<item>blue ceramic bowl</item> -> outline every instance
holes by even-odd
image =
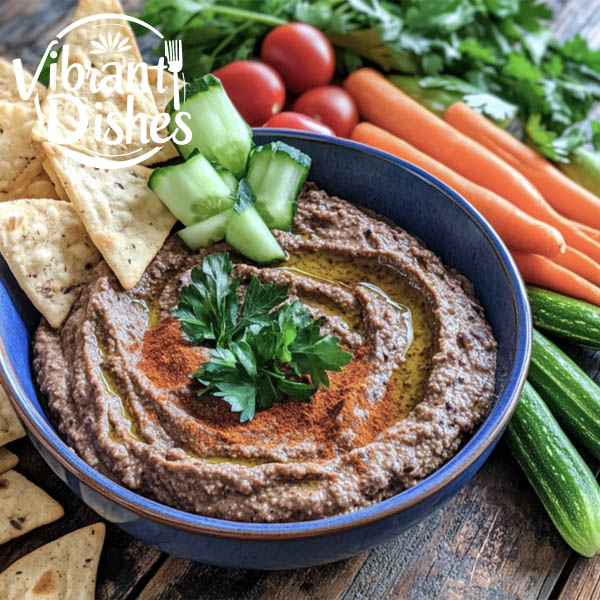
[[[186,513],[144,498],[94,471],[65,445],[49,421],[31,373],[31,339],[40,317],[20,290],[4,262],[0,262],[0,377],[29,433],[30,439],[53,470],[96,513],[138,538],[170,554],[220,566],[266,569],[300,568],[345,558],[365,551],[407,530],[451,498],[475,475],[499,439],[515,407],[526,376],[530,350],[531,324],[525,288],[508,251],[486,221],[460,196],[423,170],[389,155],[346,140],[290,131],[256,130],[256,144],[281,139],[311,155],[313,161],[309,177],[329,192],[379,212],[424,241],[444,262],[467,276],[473,283],[498,341],[496,392],[493,411],[462,449],[442,468],[417,485],[385,501],[349,514],[309,522],[278,524],[257,524],[230,522]]]

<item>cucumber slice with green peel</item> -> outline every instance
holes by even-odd
[[[279,141],[256,148],[252,153],[249,162],[247,178],[257,198],[256,207],[268,227],[287,231],[291,230],[296,208],[296,201],[310,169],[311,159],[299,150]]]
[[[285,259],[285,253],[254,206],[256,199],[247,181],[243,178],[239,183],[237,200],[226,227],[226,241],[240,253],[258,263],[266,263]]]
[[[187,112],[192,116],[188,123],[192,133],[192,141],[184,145],[178,143],[177,147],[181,155],[186,158],[197,148],[207,159],[218,163],[231,171],[237,179],[245,175],[248,157],[253,146],[251,129],[242,118],[226,93],[220,81],[210,73],[195,80],[186,86],[186,99],[181,104],[179,111],[174,111],[172,100],[166,110],[171,116],[169,127],[170,134],[176,129],[174,112]]]
[[[233,213],[233,209],[229,209],[213,216],[205,220],[178,231],[178,235],[188,247],[195,250],[200,248],[209,246],[225,239],[228,221]]]
[[[233,198],[237,193],[238,181],[237,179],[230,170],[217,163],[211,163],[217,172],[229,189],[231,194]]]
[[[233,207],[235,200],[229,186],[206,158],[201,153],[194,153],[186,162],[179,164],[155,169],[148,181],[148,185],[167,207],[173,215],[185,225],[189,226]]]

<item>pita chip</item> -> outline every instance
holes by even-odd
[[[9,470],[0,475],[0,544],[23,535],[36,528],[55,521],[63,516],[64,512],[62,506],[37,486],[20,474],[13,470]]]
[[[96,524],[77,530],[43,546],[21,558],[0,574],[0,597],[9,600],[15,600],[25,598],[67,600],[94,600],[97,570],[105,535],[105,525],[101,523]]]
[[[122,131],[126,130],[127,97],[133,97],[133,115],[144,115],[148,123],[159,114],[151,91],[142,71],[143,64],[134,34],[126,21],[117,22],[113,19],[101,19],[77,27],[67,34],[64,44],[69,46],[69,66],[77,63],[97,74],[97,82],[110,75],[113,79],[110,92],[101,89],[94,93],[87,83],[75,92],[63,88],[61,73],[61,59],[57,64],[57,81],[55,94],[65,93],[76,96],[88,112],[88,123],[93,124],[97,115],[101,115],[103,124],[107,123],[107,118],[112,112],[111,123],[120,127]],[[143,143],[140,119],[136,120],[129,143],[125,138],[118,143],[114,139],[96,139],[93,125],[89,126],[80,139],[68,146],[73,149],[91,155],[113,156],[131,154],[141,148],[145,152],[157,146],[153,141]],[[78,110],[72,101],[63,98],[54,100],[60,118],[56,128],[57,134],[62,140],[77,131],[79,122]],[[74,21],[93,15],[106,13],[124,14],[118,0],[80,0],[74,15]],[[43,123],[38,122],[32,131],[33,138],[39,142],[48,141],[47,121],[50,111],[49,100],[42,104]],[[171,141],[158,146],[160,150],[154,155],[147,159],[144,164],[155,164],[177,156],[177,152]],[[128,61],[140,66],[132,77],[128,78]],[[122,89],[117,88],[117,69],[115,63],[120,64],[122,76],[119,82]],[[69,74],[71,85],[77,80],[77,72],[73,68]],[[160,131],[161,138],[168,137],[166,127]]]
[[[49,199],[23,199],[0,203],[0,251],[20,286],[34,305],[54,328],[61,325],[78,295],[81,286],[89,280],[93,266],[99,262],[100,256],[86,232],[77,214],[70,203]]]
[[[19,418],[13,408],[3,388],[0,386],[0,447],[10,442],[25,436],[25,432]]]
[[[63,187],[52,166],[51,162],[47,158],[43,162],[43,168],[46,174],[52,183],[54,187],[58,199],[65,201],[69,201],[68,197]]]
[[[16,455],[5,448],[0,448],[0,474],[4,472],[14,468],[18,464],[19,460]]]
[[[138,165],[127,168],[113,169],[99,169],[82,165],[66,155],[60,147],[45,143],[43,147],[74,208],[77,212],[90,237],[125,289],[130,289],[138,283],[148,265],[162,246],[176,220],[161,201],[146,185],[152,170]]]
[[[40,144],[35,142],[31,138],[31,130],[37,122],[36,112],[34,106],[30,104],[0,101],[0,193],[8,194],[17,190],[24,190],[42,174],[44,155]]]
[[[12,63],[0,58],[0,101],[23,102],[31,102],[37,93],[41,101],[45,99],[47,91],[44,85],[37,82],[30,101],[24,101],[19,94],[17,87],[14,71]],[[29,87],[32,80],[31,74],[24,70],[24,74],[25,84]]]

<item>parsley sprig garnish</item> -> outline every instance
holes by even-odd
[[[270,408],[275,403],[290,397],[307,402],[320,386],[329,387],[328,371],[338,371],[351,360],[352,353],[340,349],[338,337],[320,334],[322,320],[313,318],[301,302],[284,303],[288,297],[287,287],[273,283],[262,283],[255,275],[250,281],[243,302],[238,295],[240,280],[231,278],[232,264],[227,253],[205,256],[201,268],[194,268],[191,273],[192,283],[181,290],[178,305],[173,313],[180,321],[184,336],[193,344],[215,344],[210,351],[210,359],[191,375],[205,386],[200,394],[210,393],[227,401],[234,412],[240,412],[240,422],[250,421],[256,412]]]

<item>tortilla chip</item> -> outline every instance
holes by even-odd
[[[58,199],[65,201],[69,201],[68,197],[63,187],[52,166],[51,162],[47,158],[43,162],[43,168],[48,177],[52,183],[54,187]]]
[[[5,448],[0,448],[0,474],[10,469],[13,469],[18,464],[19,460],[16,455]]]
[[[42,172],[32,181],[28,184],[8,192],[0,192],[0,203],[11,200],[28,199],[36,199],[41,198],[59,200],[58,195],[55,187],[45,172]]]
[[[141,166],[117,169],[100,169],[84,166],[67,156],[60,147],[45,143],[43,147],[72,204],[91,238],[125,289],[130,289],[138,283],[148,265],[162,246],[176,220],[160,200],[146,185],[152,170]]]
[[[0,574],[0,597],[9,600],[25,598],[72,600],[94,600],[97,570],[105,535],[105,526],[102,522],[77,530],[43,546],[21,558]]]
[[[19,418],[13,408],[3,388],[0,386],[0,447],[10,442],[25,436],[25,432]]]
[[[36,528],[55,521],[63,516],[64,512],[62,506],[41,489],[14,470],[10,470],[0,475],[0,544],[23,535]]]
[[[117,22],[113,19],[102,19],[77,27],[67,34],[65,41],[69,46],[69,64],[78,63],[97,72],[97,82],[108,75],[116,76],[115,62],[122,65],[122,92],[111,88],[111,92],[92,92],[88,82],[75,92],[62,88],[61,61],[57,63],[57,77],[56,94],[64,93],[77,96],[88,112],[88,124],[93,124],[97,115],[102,115],[102,125],[106,128],[107,116],[112,113],[113,124],[125,131],[127,96],[133,96],[133,115],[147,115],[148,122],[158,114],[152,92],[143,85],[142,73],[138,70],[128,83],[127,63],[132,62],[137,65],[142,63],[135,37],[126,21]],[[142,128],[137,120],[129,143],[124,139],[119,143],[109,144],[104,139],[96,140],[94,133],[95,126],[90,125],[79,141],[68,145],[72,149],[92,155],[112,156],[130,154],[141,148],[140,153],[158,146],[151,141],[145,144],[141,140]],[[76,131],[79,123],[78,112],[74,103],[66,99],[55,100],[60,121],[57,126],[57,133],[62,140]],[[80,0],[74,16],[74,21],[95,14],[110,13],[123,14],[118,0]],[[43,123],[37,123],[32,132],[33,139],[39,142],[48,141],[47,120],[49,113],[49,102],[42,104]],[[144,164],[155,164],[177,156],[177,151],[171,142],[159,145],[160,151],[145,161]],[[72,69],[70,76],[74,83],[78,74]],[[166,128],[160,132],[162,137],[167,137]],[[127,40],[124,47],[118,48],[123,40]],[[114,64],[102,71],[109,62]]]
[[[33,141],[30,136],[32,128],[37,122],[36,109],[30,104],[0,101],[0,192],[9,193],[19,189],[24,189],[35,180],[43,171],[42,164],[44,157],[40,144]]]
[[[81,286],[89,280],[93,266],[99,262],[100,256],[86,232],[71,203],[48,199],[24,199],[0,203],[0,251],[18,282],[31,301],[54,328],[61,325],[78,295]]]
[[[158,68],[155,66],[149,66],[148,75],[148,80],[157,108],[159,112],[165,112],[166,107],[173,98],[173,88],[172,81],[173,75],[170,73],[164,70],[163,77],[162,87],[167,88],[163,91],[159,90],[158,83]],[[178,78],[178,85],[180,90],[185,84]],[[182,100],[184,99],[180,96]]]
[[[35,97],[36,91],[39,96],[41,102],[46,98],[47,89],[42,84],[37,83],[33,93],[29,101],[24,101],[19,94],[17,87],[15,76],[12,63],[0,58],[0,100],[15,102],[32,102]],[[24,78],[28,87],[32,80],[31,74],[24,69]]]

